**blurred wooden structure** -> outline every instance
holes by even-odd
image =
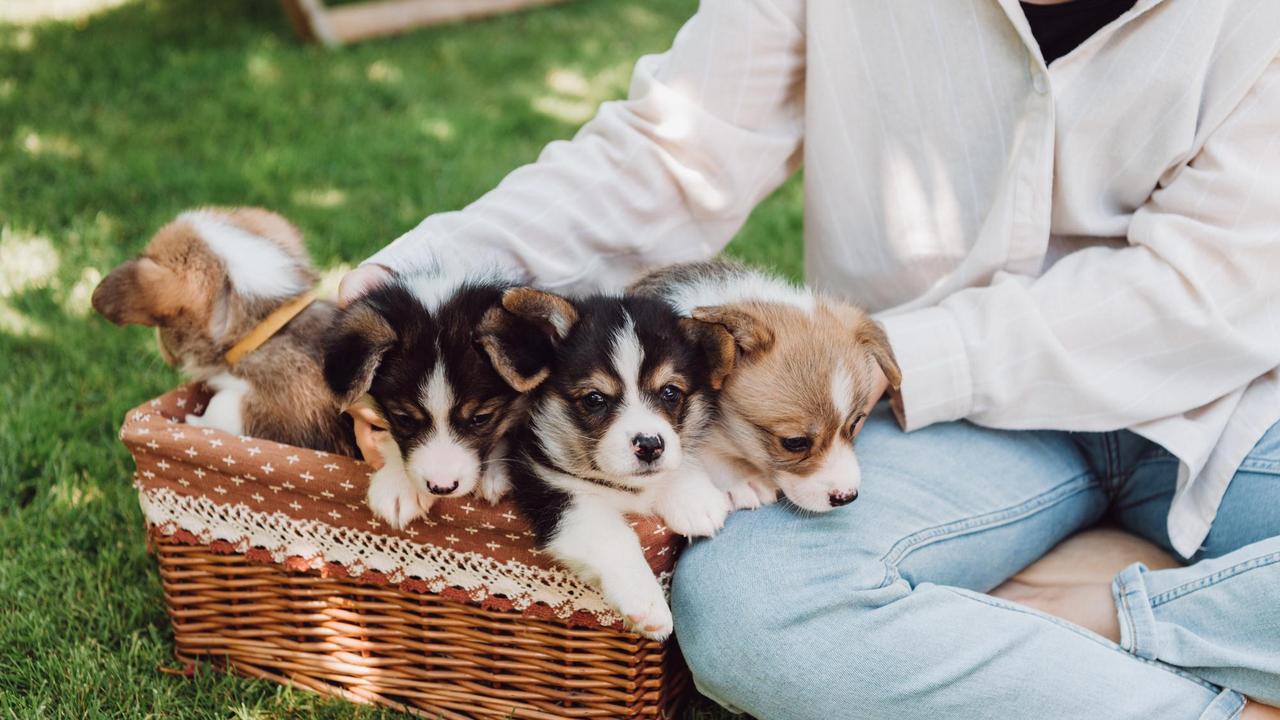
[[[564,0],[370,0],[328,8],[323,0],[281,0],[296,30],[303,39],[333,47],[366,39],[407,32],[417,28],[466,20],[556,3]]]

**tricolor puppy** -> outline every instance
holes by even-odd
[[[882,328],[861,309],[727,261],[676,265],[653,273],[636,284],[632,291],[666,299],[684,316],[722,325],[733,336],[738,358],[720,396],[721,419],[704,463],[717,485],[729,491],[736,507],[752,507],[775,500],[779,489],[797,506],[818,513],[850,503],[859,495],[860,471],[852,441],[863,417],[878,367],[896,389],[902,377]]]
[[[488,333],[489,342],[500,341],[514,349],[503,360],[512,367],[506,375],[522,379],[511,385],[491,363],[479,341],[479,328],[488,310],[497,308],[509,282],[434,269],[402,276],[373,291],[343,310],[332,331],[325,357],[325,379],[344,407],[365,402],[383,418],[388,429],[379,445],[386,464],[372,476],[367,500],[374,513],[399,529],[426,512],[437,498],[465,496],[475,491],[494,502],[508,489],[504,436],[525,417],[525,393],[546,376],[551,341],[535,324],[514,321]]]
[[[202,416],[187,415],[186,423],[332,452],[356,454],[350,420],[341,416],[337,403],[322,379],[322,340],[337,309],[330,303],[312,300],[311,290],[317,279],[298,231],[281,216],[258,208],[206,208],[183,213],[156,233],[141,255],[118,266],[96,287],[91,300],[96,311],[118,325],[135,324],[157,327],[161,353],[169,364],[180,366],[190,379],[205,382],[215,393]]]
[[[514,497],[535,528],[537,542],[586,581],[596,584],[633,627],[656,639],[670,634],[672,623],[663,591],[645,560],[639,540],[623,516],[657,514],[677,533],[709,536],[721,527],[730,508],[726,493],[716,488],[695,462],[715,418],[715,392],[732,366],[733,340],[722,326],[678,317],[667,303],[651,298],[595,296],[573,300],[527,288],[509,290],[486,324],[491,334],[481,340],[513,385],[535,383],[520,366],[522,348],[508,340],[519,335],[501,331],[510,325],[531,322],[541,327],[555,347],[549,373],[531,393],[530,423],[513,438],[521,460],[512,466]]]

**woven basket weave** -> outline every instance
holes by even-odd
[[[130,412],[121,434],[139,466],[136,479],[172,623],[178,659],[191,663],[203,660],[233,671],[363,703],[373,703],[431,718],[672,718],[689,693],[689,677],[674,643],[657,643],[626,631],[596,592],[554,566],[534,550],[527,529],[506,505],[446,504],[402,533],[379,527],[360,501],[369,467],[352,460],[183,425],[178,420],[186,410],[198,411],[205,397],[201,389],[188,386]],[[653,521],[634,523],[657,574],[668,577],[679,541]]]

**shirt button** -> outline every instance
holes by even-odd
[[[1030,72],[1032,72],[1032,87],[1035,88],[1039,95],[1044,95],[1048,90],[1048,79],[1037,63],[1036,58],[1030,58]]]

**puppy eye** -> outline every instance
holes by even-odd
[[[790,452],[797,453],[807,451],[811,446],[811,440],[805,436],[795,436],[791,437],[782,438],[781,441],[783,448]]]
[[[473,415],[469,422],[472,427],[480,427],[486,425],[493,418],[494,414],[490,412],[491,413],[480,413]]]
[[[605,407],[607,400],[603,394],[597,391],[591,391],[582,397],[581,401],[584,407],[590,411],[597,411]]]
[[[683,391],[679,388],[673,385],[665,385],[660,391],[659,395],[661,400],[665,403],[673,405],[679,402],[683,396]]]

